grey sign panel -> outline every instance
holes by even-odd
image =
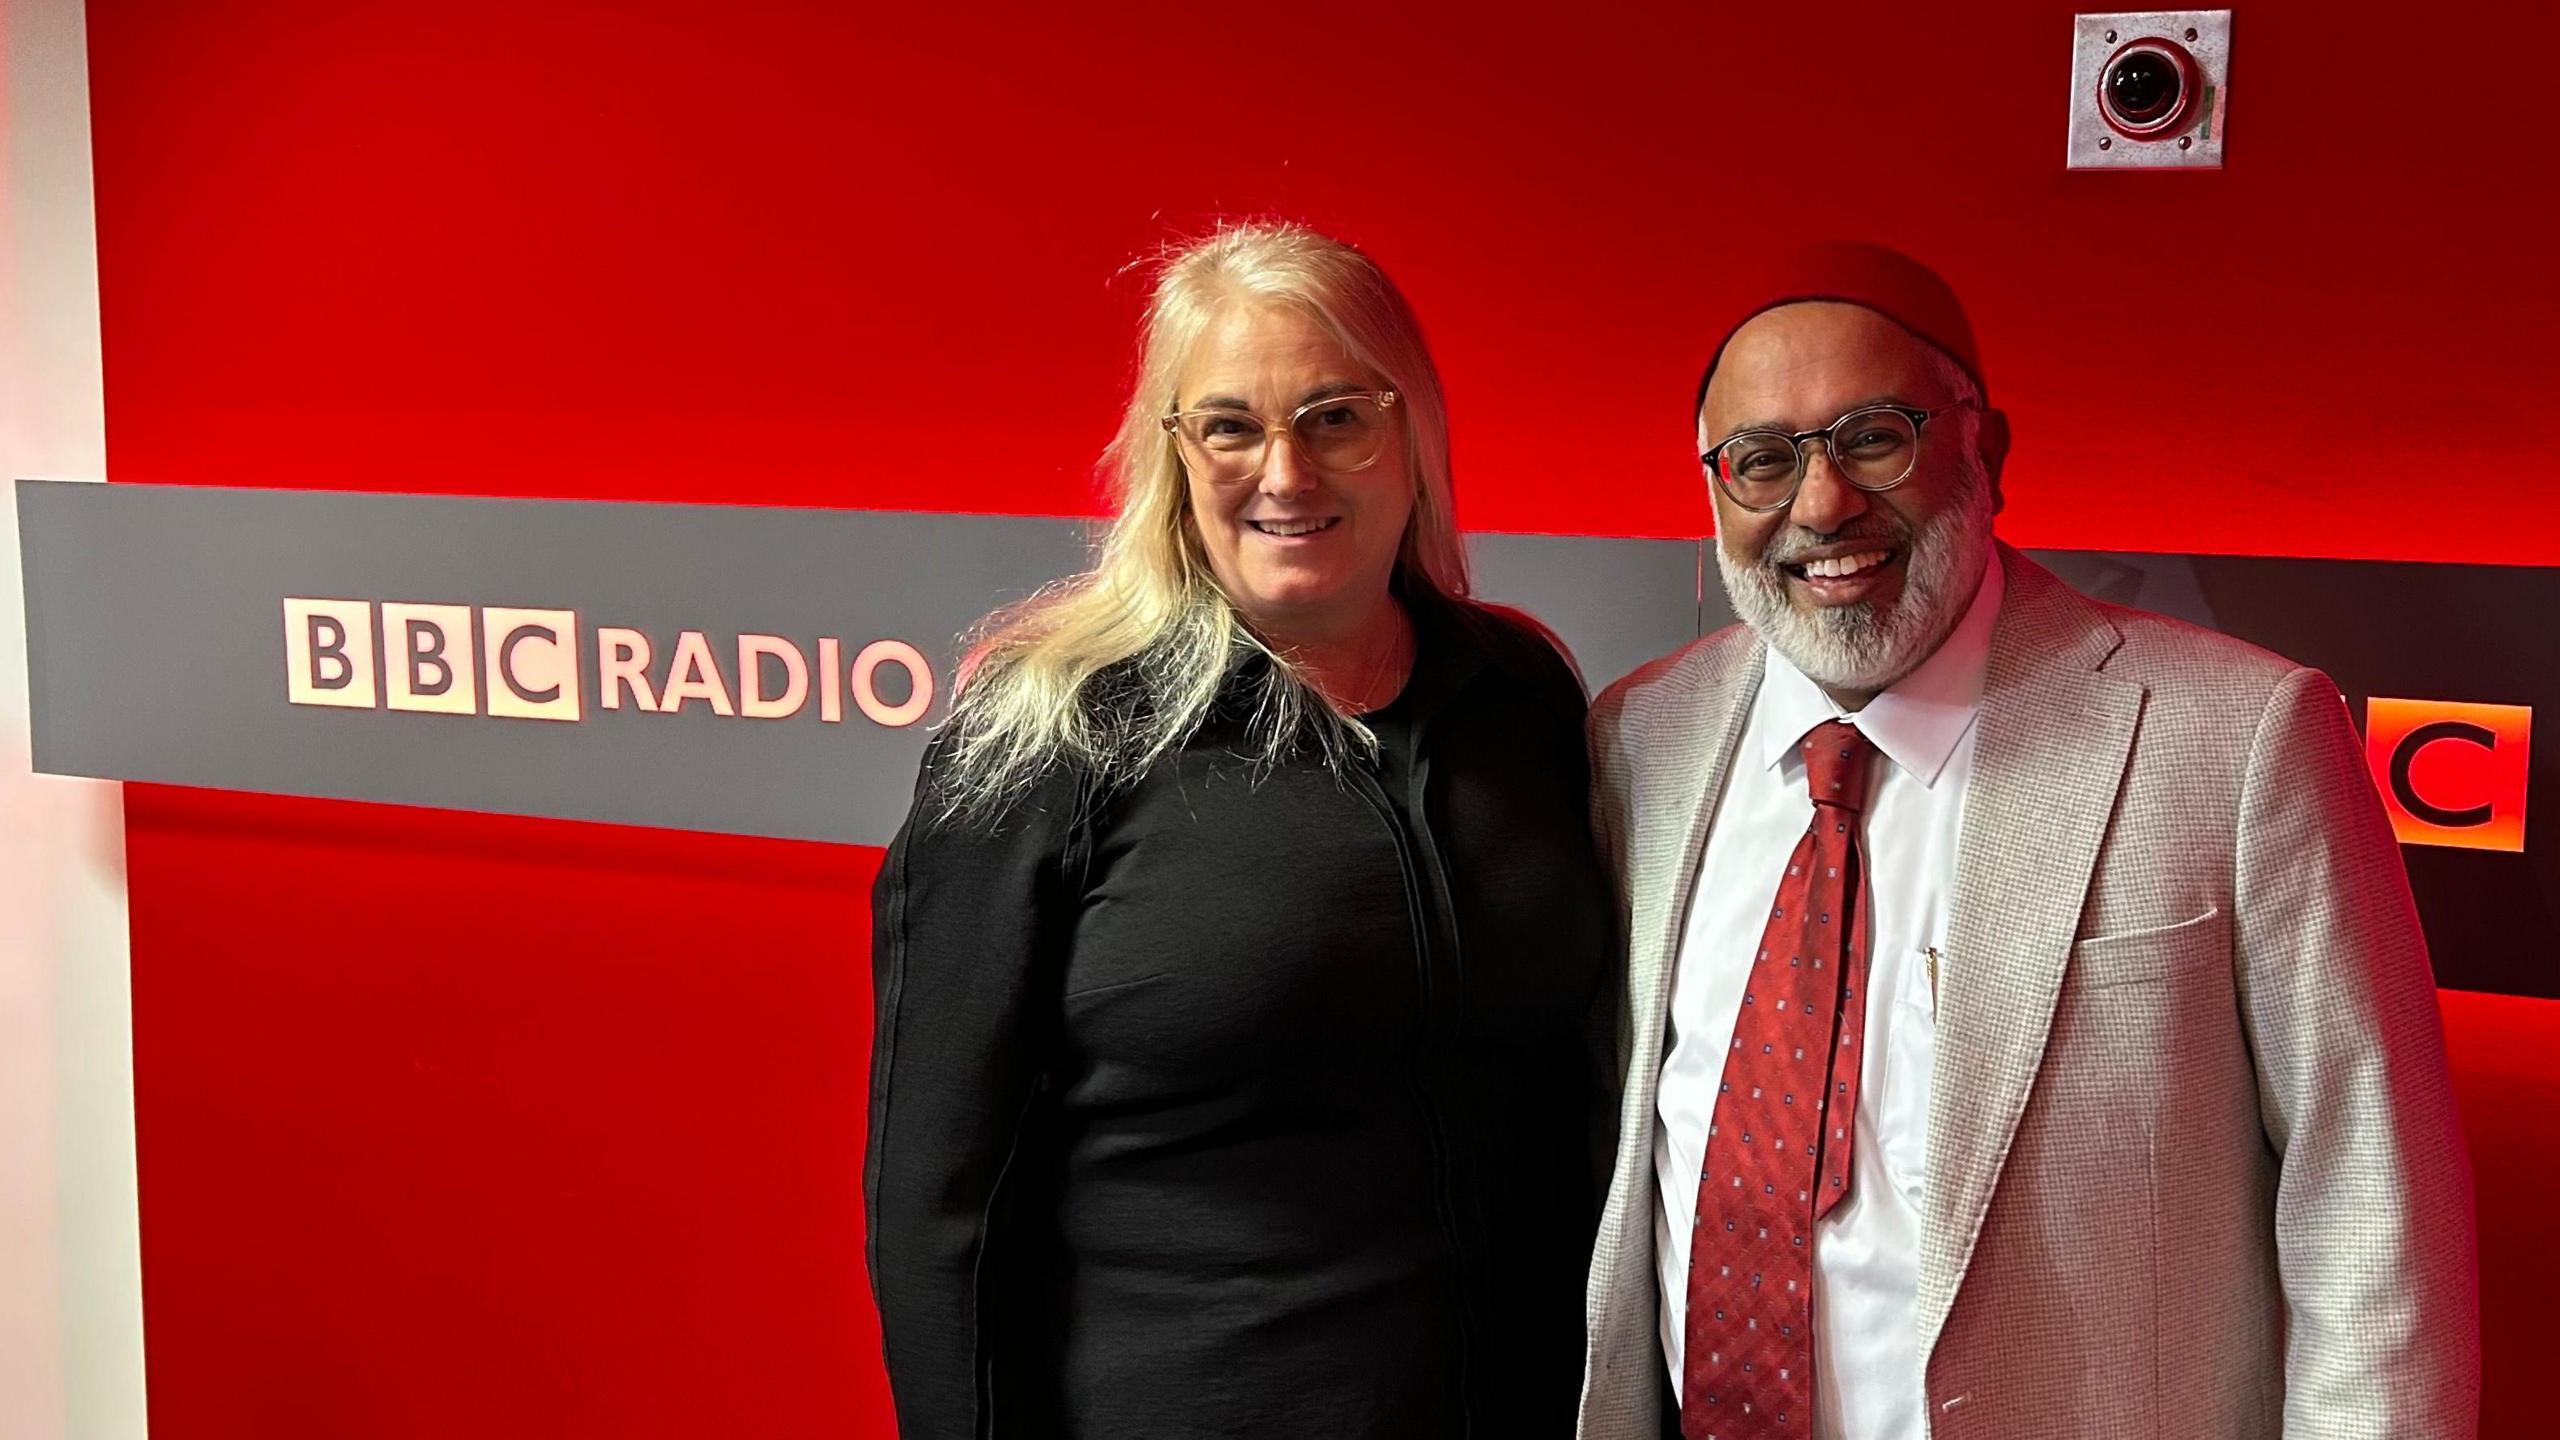
[[[1548,625],[1567,644],[1593,693],[1649,660],[1676,649],[1697,637],[1699,547],[1695,542],[1514,534],[1479,534],[1468,537],[1476,590],[1485,598],[1526,611]]]
[[[36,768],[52,773],[854,843],[883,843],[905,812],[923,743],[947,702],[960,636],[984,613],[1084,565],[1086,525],[1061,519],[20,481]],[[1488,535],[1476,540],[1488,596],[1541,613],[1577,651],[1595,685],[1694,635],[1696,546],[1687,542]],[[914,705],[917,668],[931,688],[930,704]]]
[[[2196,557],[2178,554],[2037,551],[2032,556],[2080,592],[2098,600],[2170,615],[2207,628],[2223,628],[2199,583]]]
[[[885,842],[905,812],[923,743],[947,702],[961,635],[983,614],[1085,564],[1085,525],[1059,519],[24,482],[18,482],[36,768],[54,773],[852,843]],[[2221,628],[2328,671],[2362,718],[2368,697],[2499,706],[2517,722],[2512,782],[2493,794],[2478,773],[2430,772],[2439,800],[2514,818],[2519,837],[2496,852],[2442,836],[2414,840],[2406,854],[2443,983],[2522,994],[2560,994],[2557,847],[2522,851],[2521,827],[2560,804],[2560,746],[2527,754],[2529,715],[2560,708],[2560,569],[2040,551],[2037,557],[2087,594]],[[1567,641],[1593,688],[1732,619],[1700,542],[1481,534],[1470,539],[1481,594],[1536,614]]]
[[[923,743],[946,695],[958,637],[980,614],[1082,564],[1080,526],[1052,519],[19,482],[25,556],[36,768],[57,773],[773,836],[879,843],[904,811]],[[493,606],[574,615],[575,724],[494,713],[515,695],[494,660]],[[935,713],[901,726],[878,723],[841,692],[827,721],[821,652],[840,686],[865,648],[884,640],[912,645],[930,659]],[[463,714],[393,707],[405,633],[382,629],[387,604],[465,608],[459,633],[423,632],[437,647],[423,668],[452,701],[461,670],[477,694]],[[292,703],[290,649],[311,627],[288,625],[287,600],[327,601],[373,621],[365,675],[350,675],[357,626],[321,624],[316,667],[340,704]],[[796,710],[751,719],[740,636],[785,641],[809,673]],[[628,684],[607,705],[597,648],[605,630],[635,631],[652,652],[640,686],[656,695],[682,677],[700,694],[650,712]],[[790,663],[775,650],[754,657],[765,695],[784,699]],[[882,702],[911,699],[910,677],[894,662],[871,675]],[[514,657],[554,659],[538,633]]]

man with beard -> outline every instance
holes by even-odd
[[[2471,1435],[2476,1423],[2477,1315],[2470,1186],[2423,942],[2399,859],[2338,692],[2324,676],[2218,634],[2084,598],[1991,535],[2009,430],[1987,399],[1968,319],[1942,280],[1905,256],[1861,245],[1800,251],[1736,304],[1709,363],[1696,414],[1725,586],[1742,620],[1607,691],[1591,712],[1596,830],[1621,888],[1630,952],[1621,1140],[1590,1279],[1590,1349],[1580,1433],[1592,1439]],[[2161,504],[2208,487],[2163,467]]]

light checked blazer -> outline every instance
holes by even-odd
[[[2208,630],[2088,600],[2004,544],[2008,589],[1992,642],[1941,976],[1916,1324],[1933,1436],[1958,1437],[2469,1437],[2476,1432],[2478,1346],[2472,1195],[2423,939],[2394,841],[2337,690],[2324,676]],[[1664,1364],[1658,1342],[1652,1150],[1672,972],[1705,839],[1764,666],[1763,644],[1736,625],[1641,670],[1604,693],[1592,711],[1595,831],[1618,882],[1629,949],[1618,1145],[1589,1281],[1584,1440],[1657,1440]]]

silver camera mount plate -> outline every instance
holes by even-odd
[[[2066,167],[2073,169],[2158,168],[2219,169],[2223,162],[2230,48],[2231,10],[2075,15]],[[2131,47],[2163,57],[2163,69],[2182,72],[2180,101],[2174,119],[2151,128],[2120,113],[2112,114],[2102,90],[2111,68]]]

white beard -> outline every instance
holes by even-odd
[[[1720,575],[1735,613],[1767,643],[1816,683],[1837,690],[1880,692],[1924,663],[1959,623],[1973,597],[1989,557],[1993,503],[1987,479],[1977,472],[1970,492],[1961,502],[1941,509],[1914,532],[1882,508],[1872,512],[1888,523],[1854,537],[1904,542],[1905,584],[1897,603],[1881,616],[1871,601],[1801,612],[1791,603],[1784,565],[1791,555],[1840,538],[1791,529],[1775,537],[1758,563],[1736,562],[1719,540],[1715,547]]]

